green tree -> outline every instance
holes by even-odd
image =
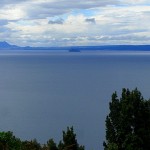
[[[48,150],[58,150],[57,146],[53,139],[49,139],[51,140],[48,140],[47,144]]]
[[[110,103],[109,104],[110,113],[109,114],[106,118],[106,140],[104,143],[104,149],[107,150],[149,150],[150,148],[150,100],[144,100],[144,99],[141,94],[137,89],[131,91],[128,89],[123,89],[122,92],[121,98],[119,99],[116,92],[112,94],[112,99]]]
[[[21,145],[22,147],[21,140],[15,137],[12,132],[8,131],[9,132],[0,132],[0,149],[3,150],[21,150]]]
[[[26,141],[22,142],[22,150],[41,150],[42,149],[40,143],[39,144],[35,138],[34,140],[28,141]]]
[[[42,150],[49,150],[46,144],[44,144],[41,149]]]
[[[63,131],[63,141],[60,141],[59,145],[58,146],[59,150],[84,150],[84,146],[80,146],[77,141],[76,137],[76,133],[75,135],[73,127],[69,128],[70,127],[67,127],[67,131],[65,131],[67,132]]]

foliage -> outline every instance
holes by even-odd
[[[84,150],[84,147],[79,145],[77,142],[76,138],[76,134],[74,132],[73,127],[69,128],[68,126],[66,133],[64,130],[63,133],[63,141],[60,141],[59,145],[56,144],[53,139],[49,139],[46,144],[42,145],[39,143],[38,143],[36,139],[29,141],[22,141],[18,138],[15,137],[12,132],[8,131],[9,132],[0,132],[0,150]]]
[[[49,150],[58,150],[57,146],[53,139],[51,139],[47,141],[47,146]]]
[[[76,133],[75,135],[73,127],[69,128],[68,126],[66,133],[64,130],[63,133],[63,141],[60,141],[59,146],[59,150],[63,150],[61,149],[66,150],[84,150],[84,146],[79,146],[78,142],[77,144]]]
[[[106,142],[104,142],[104,149],[107,150],[149,150],[150,148],[150,100],[144,100],[140,92],[136,89],[132,91],[128,89],[123,89],[122,91],[122,95],[120,99],[118,99],[117,94],[116,92],[112,94],[112,100],[109,104],[110,113],[109,114],[106,118]]]
[[[22,150],[41,150],[41,147],[40,142],[39,144],[35,138],[34,140],[28,141],[26,141],[22,142]]]
[[[7,132],[0,132],[0,149],[5,150],[7,149],[12,150],[21,150],[21,143],[20,139],[16,138],[13,134],[13,133],[9,131]]]

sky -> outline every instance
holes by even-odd
[[[87,1],[79,0],[0,0],[0,41],[6,41],[12,44],[20,46],[82,46],[89,45],[94,46],[98,45],[131,44],[150,44],[150,0],[85,0]]]

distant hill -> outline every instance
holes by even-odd
[[[60,47],[32,47],[28,46],[24,47],[20,47],[15,45],[12,45],[8,43],[5,41],[1,42],[0,43],[0,50],[68,50],[69,52],[73,52],[88,51],[92,51],[107,50],[128,51],[150,51],[150,45],[113,45],[97,46],[76,46]]]
[[[81,46],[73,47],[73,50],[76,51],[85,51],[83,50],[89,51],[93,50],[97,51],[102,50],[108,50],[123,51],[150,51],[150,45],[106,45],[104,46]]]
[[[5,41],[1,42],[0,43],[0,49],[15,49],[19,48],[19,47],[15,45],[11,45]]]
[[[11,45],[4,41],[5,42],[0,42],[0,47],[6,48],[11,46]]]

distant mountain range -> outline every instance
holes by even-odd
[[[132,50],[137,51],[150,51],[150,45],[113,45],[97,46],[76,46],[60,47],[29,47],[31,46],[22,47],[14,45],[12,45],[10,44],[5,41],[1,42],[0,43],[0,50],[68,50],[70,52],[74,52],[87,51],[91,51],[96,50],[94,51],[103,50],[115,50],[128,51]]]
[[[8,49],[19,48],[19,47],[15,45],[11,45],[8,43],[4,41],[2,42],[0,42],[0,49]]]

